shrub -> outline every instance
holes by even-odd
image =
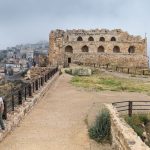
[[[150,120],[148,117],[148,115],[144,114],[135,114],[131,117],[126,116],[125,118],[125,121],[132,127],[139,137],[140,135],[141,139],[143,137],[144,127],[143,128],[142,124],[146,125]]]
[[[109,112],[105,109],[104,108],[99,116],[98,115],[95,122],[93,126],[88,130],[90,138],[98,142],[102,143],[106,142],[107,143],[111,143],[111,125],[110,116]]]

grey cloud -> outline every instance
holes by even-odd
[[[149,15],[150,1],[148,0],[54,0],[56,1],[50,0],[0,0],[0,48],[17,44],[21,43],[32,42],[36,42],[39,40],[48,40],[48,36],[51,29],[60,28],[64,29],[69,28],[69,29],[76,28],[108,28],[112,29],[115,28],[121,28],[127,31],[132,34],[139,34],[144,36],[145,32],[147,32],[149,38],[150,30],[150,19]]]

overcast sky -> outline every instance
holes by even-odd
[[[50,30],[58,28],[63,29],[71,29],[86,28],[84,29],[105,28],[112,29],[116,28],[120,28],[132,34],[136,35],[140,35],[144,37],[146,32],[149,40],[150,38],[150,0],[0,0],[0,49],[4,48],[18,44],[25,43],[33,43],[37,42],[41,40],[48,40]]]

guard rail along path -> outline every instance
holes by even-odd
[[[4,98],[4,110],[3,117],[5,124],[6,128],[5,132],[0,132],[0,141],[2,141],[5,136],[15,127],[18,126],[19,123],[22,119],[38,100],[42,97],[43,97],[46,92],[53,81],[59,76],[58,67],[54,67],[56,68],[47,68],[47,70],[42,73],[43,74],[38,75],[31,80],[26,80],[26,81],[21,88],[12,89],[10,94],[9,92]]]
[[[125,112],[127,111],[129,116],[131,117],[133,113],[133,111],[137,112],[144,111],[150,111],[150,101],[121,101],[123,102],[118,102],[112,103],[115,108],[116,108],[118,112]]]
[[[77,65],[81,65],[97,68],[101,68],[105,69],[109,71],[114,71],[122,73],[130,74],[139,75],[145,75],[150,76],[150,70],[149,68],[137,67],[131,67],[119,66],[107,64],[103,65],[102,64],[90,63],[82,63],[76,62]]]

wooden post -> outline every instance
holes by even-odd
[[[129,106],[128,113],[129,117],[132,117],[132,112],[133,102],[131,101],[129,101]]]
[[[5,119],[6,121],[7,117],[7,102],[8,101],[4,100],[4,106],[3,119]]]
[[[43,86],[43,77],[41,77],[41,86]]]
[[[32,84],[33,86],[33,94],[35,91],[35,84],[34,80]]]
[[[25,97],[25,101],[26,99],[26,94],[27,96],[26,91],[27,93],[26,86],[24,90],[25,90],[25,96],[24,94]]]
[[[28,86],[29,96],[32,96],[32,88],[30,83]]]
[[[35,82],[36,86],[35,84],[36,87],[36,90],[38,90],[38,80],[36,80]]]
[[[14,95],[12,93],[12,111],[14,111],[15,104],[14,99]]]
[[[109,64],[106,65],[107,68],[105,69],[108,69]]]
[[[130,69],[128,67],[128,75],[130,73]]]
[[[41,85],[40,77],[38,80],[39,89]]]
[[[145,72],[144,69],[142,74],[145,75]]]
[[[47,75],[45,73],[45,82],[47,82]]]
[[[22,91],[18,91],[18,104],[21,105],[22,103]]]
[[[116,72],[118,70],[118,66],[116,66]]]

